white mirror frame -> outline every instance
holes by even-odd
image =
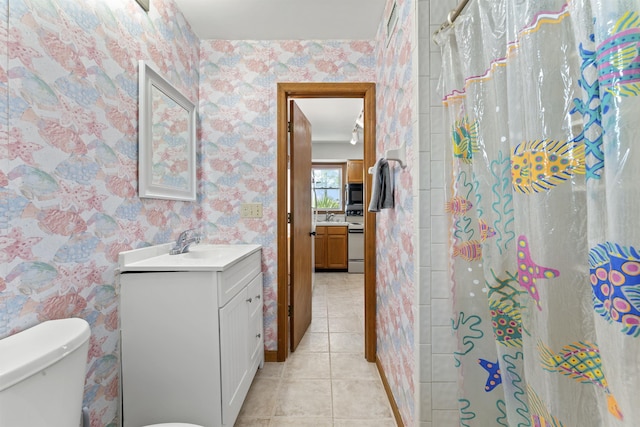
[[[144,61],[139,60],[139,174],[139,197],[175,200],[196,201],[196,109],[193,103]],[[153,92],[172,103],[167,107],[180,114],[167,115],[171,120],[160,120],[159,111],[154,111]],[[167,140],[173,145],[159,144]],[[179,131],[174,133],[172,129],[178,127]],[[167,175],[164,171],[171,171]],[[162,147],[159,151],[158,146]]]

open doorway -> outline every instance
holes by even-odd
[[[279,83],[277,94],[277,149],[278,203],[279,209],[277,218],[278,230],[278,312],[277,316],[278,334],[278,346],[276,361],[285,361],[289,350],[289,321],[288,276],[289,254],[287,236],[288,225],[287,199],[289,154],[288,149],[288,116],[289,100],[295,98],[362,98],[364,111],[363,160],[365,171],[375,164],[375,140],[376,124],[375,101],[375,83]],[[376,358],[376,321],[375,230],[375,214],[364,211],[365,264],[364,269],[364,355],[367,361],[374,362]],[[371,176],[365,173],[364,186],[365,200],[369,200],[371,192]]]

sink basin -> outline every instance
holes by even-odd
[[[234,264],[260,250],[262,246],[253,244],[195,244],[190,246],[189,252],[177,255],[170,255],[169,252],[174,243],[168,243],[119,253],[119,272],[138,271],[222,271]]]
[[[181,254],[186,257],[197,258],[217,258],[229,255],[230,248],[226,247],[222,247],[219,245],[203,244],[198,245],[191,245],[187,253]]]

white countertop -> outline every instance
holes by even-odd
[[[349,224],[349,222],[343,221],[317,221],[315,225],[318,226],[348,226]]]
[[[261,245],[251,244],[205,244],[191,245],[188,253],[176,255],[169,255],[169,251],[174,243],[152,246],[119,253],[118,264],[119,272],[144,271],[222,271],[255,252],[261,250]]]

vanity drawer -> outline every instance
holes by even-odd
[[[257,275],[261,272],[261,252],[257,251],[238,262],[230,268],[220,273],[218,283],[219,307],[222,307],[229,301]]]

